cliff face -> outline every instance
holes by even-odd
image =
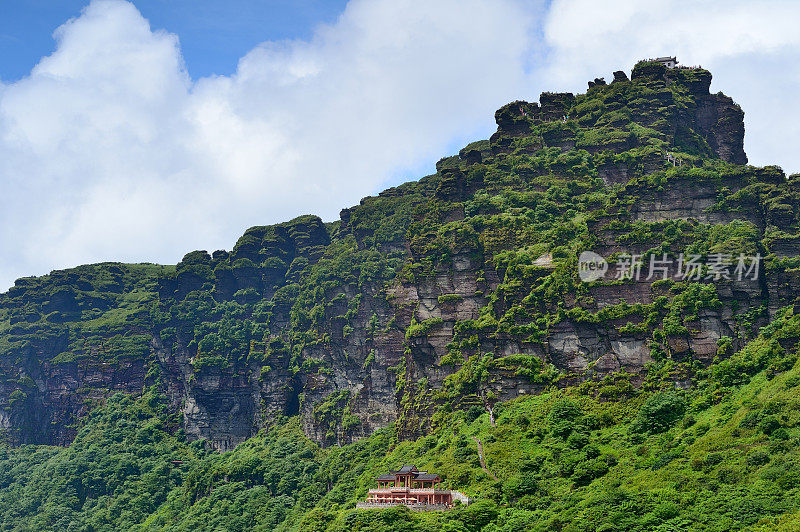
[[[779,308],[794,304],[798,294],[798,217],[800,181],[774,167],[745,167],[743,112],[728,96],[708,93],[712,75],[703,69],[667,69],[655,63],[639,63],[629,79],[619,71],[610,85],[595,79],[586,94],[543,93],[537,103],[516,101],[496,111],[497,131],[489,141],[476,142],[437,164],[437,173],[389,190],[342,211],[340,220],[326,224],[312,215],[274,226],[250,228],[230,251],[192,251],[176,266],[100,264],[20,280],[0,300],[0,430],[11,443],[70,443],[83,415],[116,391],[138,393],[151,385],[167,395],[188,436],[207,439],[217,449],[229,449],[280,417],[300,415],[306,434],[326,445],[346,443],[397,421],[405,438],[422,434],[435,424],[439,409],[482,407],[561,384],[583,382],[607,398],[641,382],[650,364],[661,364],[679,386],[690,386],[694,369],[742,348]],[[762,256],[758,277],[716,276],[704,271],[699,279],[682,279],[676,268],[647,280],[646,265],[665,254],[708,257]],[[587,249],[611,259],[607,274],[587,284],[579,279],[577,256]],[[617,279],[624,254],[636,255],[646,267],[639,279]]]

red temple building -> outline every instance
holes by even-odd
[[[374,478],[379,488],[369,490],[367,500],[357,505],[358,508],[377,508],[400,505],[405,505],[412,509],[419,510],[427,510],[446,509],[451,507],[455,501],[459,501],[463,504],[468,504],[469,500],[463,493],[453,490],[444,490],[436,487],[442,480],[438,474],[419,470],[413,465],[404,465],[399,469]]]

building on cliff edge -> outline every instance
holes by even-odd
[[[470,502],[469,498],[459,491],[439,489],[435,486],[442,481],[438,474],[419,470],[413,465],[404,465],[396,471],[391,471],[374,479],[378,485],[378,489],[369,489],[366,501],[357,503],[357,508],[365,509],[376,508],[383,508],[400,505],[404,505],[415,511],[442,510],[451,508],[456,501],[466,505]]]
[[[650,59],[650,61],[661,63],[669,69],[675,68],[678,64],[676,56],[667,56],[663,57],[658,57],[654,59]]]

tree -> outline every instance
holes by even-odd
[[[641,408],[635,420],[631,426],[631,432],[640,434],[645,433],[655,434],[664,432],[670,428],[675,422],[683,417],[686,411],[686,403],[685,399],[674,392],[662,392],[649,398]]]

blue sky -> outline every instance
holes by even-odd
[[[800,82],[800,3],[777,0],[650,0],[435,0],[265,1],[147,0],[0,0],[0,251],[0,292],[20,277],[91,262],[108,261],[176,263],[188,250],[230,249],[248,226],[276,223],[309,212],[334,221],[341,210],[386,187],[430,173],[438,159],[494,132],[494,110],[515,99],[537,101],[542,90],[584,92],[587,80],[629,69],[641,58],[676,54],[683,64],[700,64],[713,72],[712,91],[724,91],[745,109],[745,149],[753,165],[779,164],[789,173],[800,172],[800,100],[793,97]]]
[[[178,35],[188,71],[195,78],[214,74],[228,75],[235,71],[238,59],[263,40],[308,39],[317,25],[334,22],[347,3],[342,0],[227,0],[223,1],[197,0],[135,0],[134,4],[155,29],[163,29]],[[88,4],[88,0],[0,0],[0,78],[6,82],[16,80],[28,74],[41,57],[52,53],[55,47],[52,37],[54,30],[70,18],[79,16],[82,9]]]

